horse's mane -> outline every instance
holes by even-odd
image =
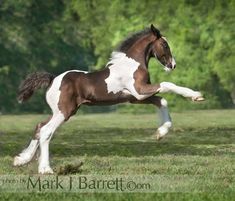
[[[130,36],[126,39],[121,42],[118,47],[117,50],[118,51],[126,53],[126,52],[133,44],[134,43],[140,38],[147,34],[148,34],[152,31],[151,30],[150,28],[147,28],[143,30],[135,33]]]

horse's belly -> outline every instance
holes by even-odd
[[[135,97],[129,94],[124,93],[120,92],[117,94],[109,94],[106,96],[101,97],[103,98],[88,99],[90,100],[86,103],[84,104],[89,105],[112,105],[121,103],[128,102],[134,99],[135,99]]]

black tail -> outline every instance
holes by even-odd
[[[34,91],[40,88],[48,88],[55,77],[55,76],[49,73],[45,72],[37,72],[35,73],[29,74],[26,79],[22,82],[19,88],[18,96],[17,98],[19,102],[20,103],[24,102],[30,98],[33,95]]]

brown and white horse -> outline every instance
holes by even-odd
[[[158,84],[151,84],[148,69],[148,64],[151,57],[157,58],[164,67],[165,71],[170,71],[176,68],[176,64],[169,47],[166,38],[163,37],[158,29],[151,25],[151,27],[135,34],[121,43],[117,51],[113,52],[110,60],[104,69],[97,72],[87,72],[76,70],[71,70],[63,73],[55,77],[48,73],[36,73],[29,75],[21,85],[18,98],[20,102],[27,100],[37,88],[43,87],[47,87],[46,98],[47,102],[52,110],[53,115],[44,122],[39,123],[36,127],[35,133],[28,147],[22,151],[19,155],[14,158],[14,165],[17,166],[28,163],[33,157],[40,145],[39,173],[53,173],[49,163],[49,143],[55,130],[64,122],[68,120],[78,109],[82,104],[89,105],[107,105],[128,102],[135,104],[152,104],[156,106],[160,109],[160,113],[162,120],[160,127],[156,130],[156,137],[159,139],[166,135],[172,125],[171,119],[168,113],[167,105],[167,101],[159,96],[154,95],[160,93],[172,92],[190,98],[195,101],[199,101],[203,100],[201,93],[184,87],[181,87],[169,82],[162,82]]]

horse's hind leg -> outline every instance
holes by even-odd
[[[152,96],[148,98],[143,100],[137,100],[131,101],[131,103],[136,104],[152,104],[158,107],[159,108],[159,112],[161,121],[160,126],[157,130],[156,132],[156,136],[157,140],[159,140],[168,133],[172,125],[171,119],[168,111],[167,102],[164,98],[157,96]]]
[[[64,122],[65,118],[63,114],[59,111],[55,113],[54,113],[52,117],[48,123],[43,126],[40,130],[39,137],[40,152],[39,165],[39,170],[38,168],[39,173],[45,174],[46,173],[53,173],[53,171],[50,167],[49,160],[49,144],[51,137],[52,139],[53,134],[58,127]]]
[[[14,160],[13,165],[16,166],[20,166],[26,164],[31,161],[35,154],[38,148],[39,144],[40,129],[46,124],[48,123],[51,118],[50,116],[46,121],[40,123],[36,126],[34,135],[29,144],[27,148],[22,151],[21,153],[14,157]]]
[[[73,114],[75,114],[81,103],[81,102],[77,100],[78,98],[72,95],[74,94],[70,93],[68,93],[70,92],[62,89],[64,88],[61,88],[61,94],[60,99],[57,106],[54,106],[53,111],[53,115],[50,121],[40,129],[39,146],[40,144],[40,156],[39,163],[38,172],[42,174],[53,173],[53,171],[50,166],[49,159],[49,143],[55,131],[63,122],[68,120]]]
[[[33,138],[30,142],[27,148],[22,151],[19,155],[15,156],[13,164],[15,166],[20,166],[25,164],[31,161],[37,150],[39,146],[41,151],[40,155],[39,164],[39,172],[42,173],[53,173],[53,172],[49,165],[49,142],[53,134],[58,127],[66,120],[77,111],[78,107],[77,104],[80,105],[80,103],[75,100],[70,100],[68,95],[67,99],[70,101],[65,100],[61,107],[61,111],[58,109],[53,112],[54,114],[45,121],[38,124],[37,124]]]

